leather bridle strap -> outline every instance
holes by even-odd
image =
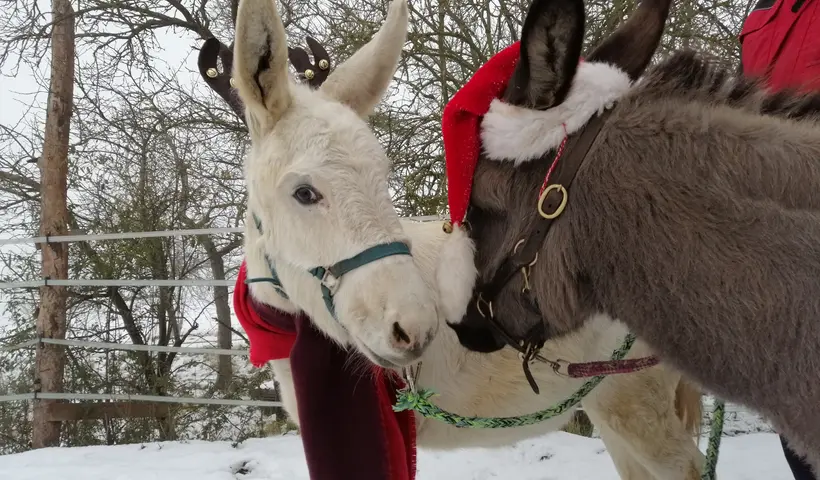
[[[567,155],[560,159],[555,158],[553,162],[558,162],[548,184],[539,198],[538,207],[539,215],[529,230],[497,270],[490,281],[476,288],[466,313],[467,317],[475,316],[470,323],[485,321],[490,325],[500,338],[523,355],[523,368],[533,390],[538,394],[538,388],[529,370],[529,362],[536,356],[546,340],[546,332],[543,324],[529,332],[525,338],[517,341],[497,319],[493,307],[493,302],[504,287],[517,273],[522,272],[527,276],[530,267],[537,261],[537,255],[550,228],[563,211],[568,199],[568,191],[577,173],[610,115],[611,108],[590,119],[578,135],[572,138],[567,146]]]
[[[571,140],[566,157],[559,162],[555,170],[554,179],[547,188],[548,192],[542,205],[542,210],[549,214],[555,214],[564,201],[564,194],[558,188],[549,190],[552,185],[562,186],[565,190],[569,189],[586,156],[606,122],[610,111],[608,110],[602,114],[592,118],[578,136]],[[558,217],[550,215],[546,218],[540,215],[524,239],[520,250],[514,251],[498,269],[490,282],[483,290],[485,299],[495,298],[500,291],[521,268],[530,265],[535,259],[551,226]]]

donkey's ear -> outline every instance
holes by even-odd
[[[372,39],[332,72],[320,89],[324,93],[351,108],[364,118],[370,115],[383,96],[396,70],[407,35],[408,13],[407,0],[394,0],[390,6],[385,23]]]
[[[591,62],[609,63],[618,67],[630,76],[631,81],[637,80],[648,65],[661,39],[670,8],[671,0],[640,0],[640,4],[636,10],[625,23],[598,45],[586,59]]]
[[[246,116],[251,134],[257,136],[262,135],[274,125],[288,107],[291,101],[289,82],[287,41],[284,27],[275,5],[275,0],[242,0],[238,8],[234,54],[233,75],[238,93],[246,108]]]
[[[582,48],[585,18],[583,0],[533,0],[524,23],[520,45],[520,58],[504,96],[505,101],[512,104],[533,109],[547,109],[559,104],[564,100],[570,88],[576,72]]]

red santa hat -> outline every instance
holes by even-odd
[[[520,43],[516,42],[494,56],[476,72],[470,80],[453,96],[444,109],[442,119],[442,129],[446,167],[450,221],[444,224],[444,230],[450,234],[441,251],[436,277],[443,308],[448,321],[456,323],[461,321],[471,296],[477,273],[474,263],[474,244],[462,226],[470,200],[474,174],[481,148],[480,126],[483,116],[489,111],[491,103],[503,94],[519,59]]]
[[[481,119],[489,110],[492,102],[503,94],[512,75],[519,58],[520,42],[516,42],[494,56],[474,74],[472,78],[455,94],[445,107],[442,118],[442,131],[445,155],[450,216],[453,228],[463,222],[469,203],[474,173],[481,147],[480,129]]]

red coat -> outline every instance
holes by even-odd
[[[804,90],[820,90],[820,0],[759,0],[752,12],[748,15],[740,35],[742,51],[741,58],[743,74],[749,76],[763,76],[767,78],[769,87],[776,90],[786,87],[793,87]]]

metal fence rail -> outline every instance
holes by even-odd
[[[119,240],[143,238],[172,237],[223,234],[241,234],[245,231],[243,227],[230,227],[226,228],[210,228],[155,231],[110,233],[102,234],[76,234],[53,236],[42,236],[27,238],[12,238],[0,239],[0,246],[11,245],[36,244],[63,243]],[[443,218],[435,215],[422,216],[402,217],[403,218],[418,221],[435,221]]]
[[[268,407],[283,407],[282,402],[276,401],[241,399],[224,399],[189,397],[172,397],[149,395],[30,392],[17,394],[0,395],[0,403],[18,401],[49,400],[100,401],[125,401],[152,402],[176,404]],[[243,234],[244,228],[211,228],[159,231],[110,233],[106,234],[78,234],[0,239],[0,246],[121,240],[143,238],[173,237],[224,234]],[[158,280],[88,279],[59,280],[40,279],[27,281],[0,282],[0,289],[23,288],[35,288],[45,286],[64,286],[68,287],[91,286],[105,287],[118,286],[146,287],[151,286],[223,286],[232,287],[236,280],[190,279]],[[28,340],[11,346],[0,346],[0,352],[7,352],[35,346],[39,344],[50,344],[77,347],[114,350],[136,351],[173,352],[188,354],[249,356],[248,350],[124,344],[104,342],[42,338]],[[417,221],[434,221],[442,218],[437,216],[422,216],[418,217],[404,217]]]
[[[102,400],[119,401],[139,401],[178,404],[205,405],[243,406],[264,407],[283,407],[282,402],[276,401],[233,399],[218,399],[195,397],[172,397],[148,395],[111,394],[52,393],[35,392],[0,396],[0,403],[16,401],[45,400],[73,400],[98,401]]]
[[[189,236],[221,234],[242,233],[245,229],[241,227],[234,227],[230,228],[212,228],[157,231],[133,232],[127,232],[100,234],[75,234],[52,236],[42,236],[27,238],[14,238],[0,239],[0,246],[10,245],[33,244],[66,243],[92,241],[102,241],[147,238]]]
[[[206,286],[222,286],[231,287],[235,285],[235,280],[195,279],[153,280],[106,279],[71,279],[67,280],[47,279],[41,279],[39,280],[18,281],[10,282],[0,282],[0,289],[29,288],[38,288],[44,286],[91,287],[112,287],[116,286],[147,287]]]
[[[18,401],[29,401],[39,399],[47,400],[112,401],[138,401],[177,404],[202,405],[243,406],[264,407],[282,407],[282,402],[276,401],[233,399],[221,399],[194,397],[171,397],[150,395],[66,393],[29,392],[20,394],[0,395],[0,403]],[[248,356],[248,350],[240,349],[227,349],[192,347],[177,347],[150,345],[140,345],[78,340],[65,340],[45,338],[28,340],[14,345],[0,347],[0,352],[5,352],[32,347],[40,343],[86,348],[113,350],[138,351],[175,352],[185,354],[193,354],[243,356]],[[739,405],[727,404],[727,414],[753,414],[753,412]],[[584,410],[581,406],[577,410]]]
[[[7,289],[18,289],[37,288],[45,286],[90,287],[163,287],[196,286],[214,287],[218,286],[233,287],[236,280],[195,279],[145,280],[111,279],[38,279],[20,281],[0,282],[0,290]],[[79,234],[52,236],[42,236],[27,238],[14,238],[0,239],[0,247],[9,245],[63,243],[97,241],[105,241],[144,238],[191,236],[222,234],[241,234],[245,230],[239,226],[233,228],[211,228],[137,232],[129,232],[98,234]],[[439,216],[417,216],[403,218],[421,222],[439,220]]]
[[[0,352],[8,352],[25,348],[30,348],[38,344],[49,344],[88,348],[111,350],[134,351],[163,352],[169,353],[173,352],[187,354],[200,354],[221,356],[225,355],[232,356],[249,356],[248,350],[242,349],[226,349],[194,347],[177,347],[169,346],[128,344],[104,342],[64,339],[41,338],[39,339],[31,339],[14,345],[6,346],[0,346]]]
[[[103,400],[118,401],[132,401],[198,405],[249,406],[258,407],[282,407],[282,403],[277,401],[241,399],[223,399],[192,397],[177,397],[131,394],[105,394],[28,392],[19,394],[0,395],[0,403],[17,401],[46,400],[60,400],[99,401]],[[186,354],[195,354],[241,356],[248,356],[248,350],[192,347],[177,347],[150,345],[139,345],[77,340],[66,340],[46,338],[28,340],[14,345],[0,347],[0,352],[7,352],[32,347],[38,344],[50,344],[76,347],[115,350],[166,352],[174,352]]]

